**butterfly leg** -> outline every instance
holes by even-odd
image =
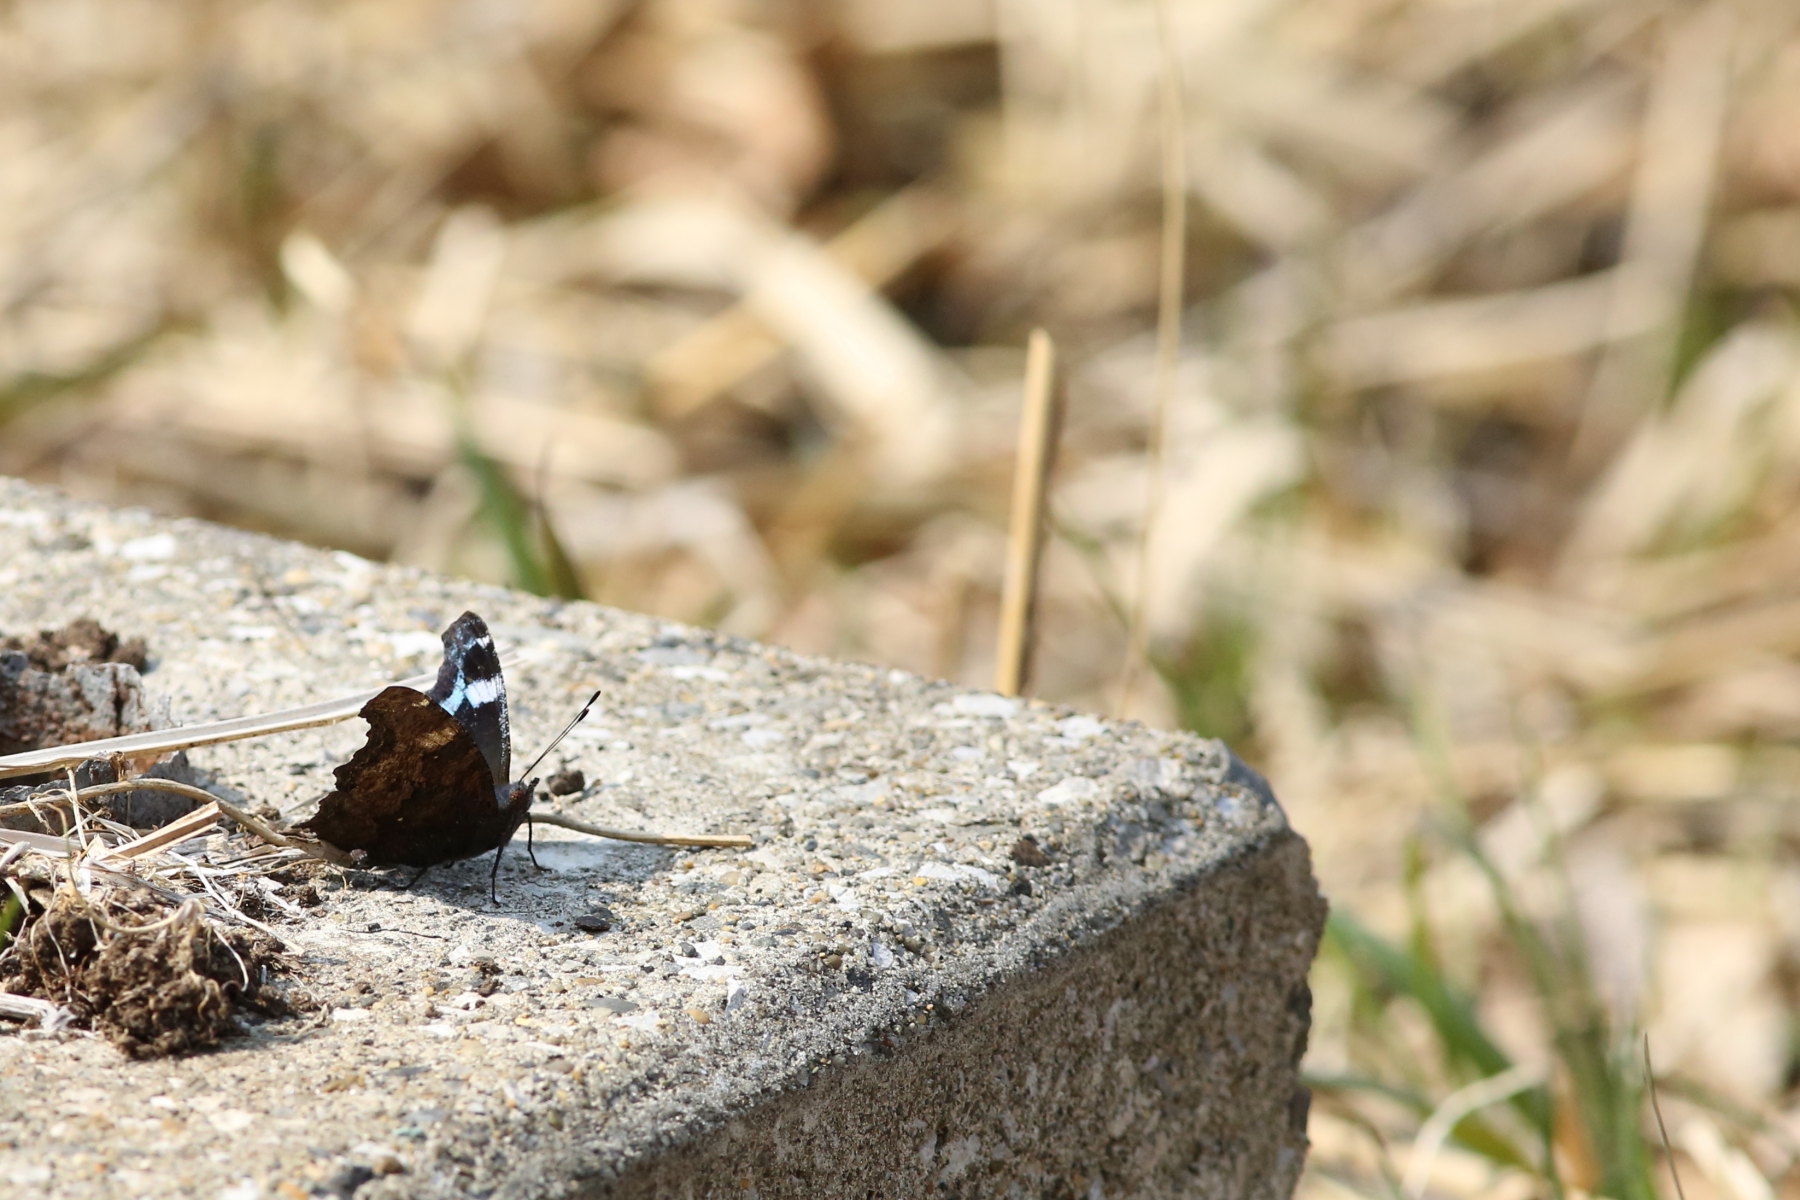
[[[424,878],[431,868],[429,864],[419,870],[408,882],[403,885],[402,890],[409,891]]]
[[[525,818],[525,822],[527,829],[527,840],[528,854],[534,866],[540,870],[544,870],[540,862],[536,859],[533,844],[533,823],[528,811]]]
[[[494,860],[490,875],[490,898],[493,903],[498,904],[497,889],[497,877],[501,859],[510,836],[496,847]]]

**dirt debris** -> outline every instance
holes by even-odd
[[[34,636],[0,636],[0,653],[11,651],[24,654],[33,668],[47,672],[61,672],[74,665],[90,663],[122,663],[142,672],[147,669],[147,646],[142,638],[125,639],[90,618],[80,617],[59,629],[41,630]]]
[[[296,1007],[268,984],[269,973],[286,971],[279,943],[264,935],[225,927],[207,918],[194,900],[174,907],[148,894],[128,895],[107,891],[91,899],[65,887],[33,918],[0,963],[0,989],[48,1000],[67,1006],[79,1023],[100,1032],[130,1058],[152,1058],[208,1049],[238,1028],[238,1015],[245,1010],[269,1016],[289,1015]]]

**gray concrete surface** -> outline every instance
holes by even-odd
[[[185,722],[301,704],[434,666],[438,628],[472,607],[528,662],[508,672],[518,755],[539,746],[594,686],[606,688],[604,709],[552,758],[587,773],[587,791],[539,803],[601,824],[754,835],[753,851],[670,851],[539,829],[540,871],[511,851],[490,903],[485,859],[438,869],[411,892],[374,873],[321,873],[319,906],[276,917],[316,1016],[256,1023],[218,1052],[136,1063],[91,1036],[0,1033],[0,1193],[25,1196],[422,1197],[1277,1197],[1289,1194],[1303,1157],[1305,1100],[1295,1074],[1309,1025],[1305,978],[1324,916],[1303,845],[1260,780],[1217,743],[958,689],[897,671],[821,660],[587,604],[556,603],[197,524],[85,507],[0,479],[0,631],[23,632],[85,614],[150,645],[149,684]],[[192,752],[194,766],[256,802],[302,817],[363,733],[358,722]],[[1010,852],[1029,833],[1049,860],[1025,866]]]

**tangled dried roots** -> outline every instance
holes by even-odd
[[[279,966],[278,947],[267,938],[221,927],[208,920],[195,904],[174,910],[144,896],[92,901],[63,888],[25,930],[11,956],[13,971],[0,988],[61,1003],[133,1058],[159,1057],[209,1048],[235,1029],[234,1013],[243,1006],[269,1014],[286,1008],[264,980],[267,969]]]

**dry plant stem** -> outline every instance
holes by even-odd
[[[1129,619],[1126,656],[1121,675],[1115,714],[1125,716],[1131,707],[1136,676],[1147,657],[1152,538],[1160,519],[1165,497],[1164,466],[1166,429],[1173,396],[1180,345],[1185,269],[1187,180],[1183,83],[1166,0],[1154,0],[1159,51],[1163,206],[1157,330],[1155,399],[1146,452],[1147,497],[1138,541],[1133,583],[1128,597]]]
[[[1418,1200],[1426,1194],[1433,1165],[1456,1125],[1466,1117],[1542,1082],[1542,1073],[1534,1067],[1518,1065],[1500,1073],[1474,1082],[1454,1092],[1443,1100],[1420,1128],[1413,1140],[1413,1149],[1402,1187],[1403,1194]]]
[[[90,837],[83,823],[84,814],[79,803],[80,789],[77,782],[73,766],[65,768],[65,776],[67,781],[70,816],[74,829],[76,844],[86,848],[90,843]]]
[[[137,925],[122,924],[109,918],[90,902],[80,890],[76,888],[75,895],[86,910],[85,918],[115,934],[130,935],[153,933],[181,924],[196,922],[203,917],[203,908],[197,897],[184,900],[176,910],[168,916]]]
[[[201,835],[217,822],[220,812],[216,803],[207,803],[202,807],[144,836],[113,847],[102,847],[94,857],[113,857],[127,859],[151,856],[165,848]]]
[[[387,686],[429,687],[436,675],[420,675],[337,699],[271,713],[57,746],[0,757],[0,779],[70,767],[91,759],[120,755],[129,757],[163,753],[339,722],[356,715],[362,706]]]
[[[1053,458],[1052,447],[1057,425],[1054,345],[1046,330],[1033,329],[1027,347],[1024,401],[1016,459],[1006,568],[1001,608],[994,690],[1006,695],[1018,695],[1028,686],[1049,471]]]
[[[79,793],[83,798],[141,790],[162,790],[185,796],[214,807],[213,820],[221,813],[270,844],[295,850],[305,855],[340,865],[351,865],[350,857],[324,844],[288,837],[239,807],[197,787],[170,780],[143,778],[82,788]],[[193,836],[191,832],[167,838],[160,836],[196,818],[201,810],[193,813],[145,838],[116,848],[112,853],[118,855],[138,847],[148,850]]]
[[[534,823],[545,824],[608,839],[649,844],[704,847],[748,847],[754,844],[750,837],[743,835],[669,835],[605,828],[559,814],[547,812],[533,812],[529,819]]]
[[[1660,1105],[1651,1056],[1649,1037],[1647,1033],[1643,1037],[1643,1057],[1646,1087],[1678,1200],[1685,1200],[1685,1193],[1675,1163],[1674,1154]]]
[[[12,993],[0,992],[0,1018],[36,1021],[43,1028],[54,1028],[66,1023],[69,1018],[68,1012],[53,1002]]]

